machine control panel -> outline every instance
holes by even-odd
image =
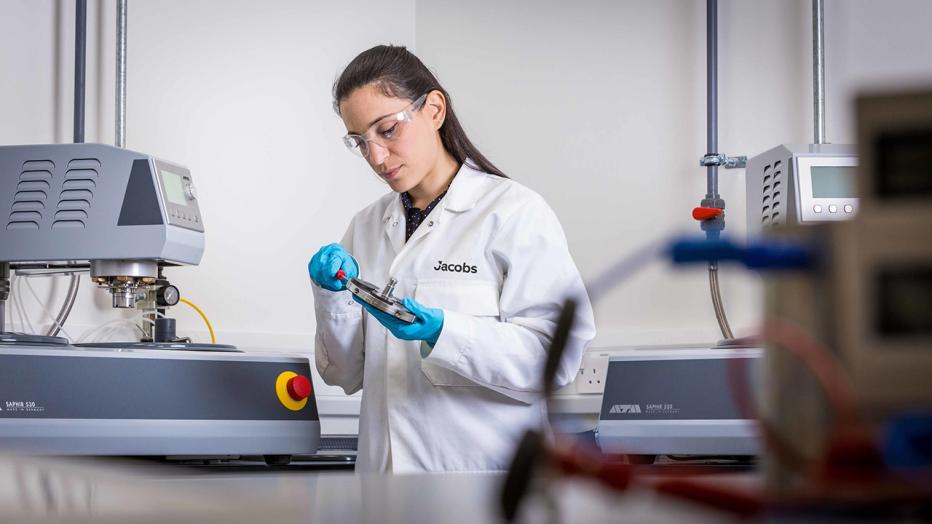
[[[197,192],[188,169],[162,160],[154,159],[153,162],[162,195],[166,213],[169,224],[202,232],[204,231],[203,221],[198,207]]]
[[[850,219],[856,214],[858,205],[856,176],[857,156],[798,156],[795,171],[800,207],[800,222],[819,222]]]
[[[747,160],[746,187],[748,230],[752,235],[772,226],[819,223],[849,220],[857,215],[861,207],[861,197],[856,175],[859,157],[853,146],[841,144],[781,144]]]

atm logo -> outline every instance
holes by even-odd
[[[643,413],[639,404],[614,404],[610,409],[610,414],[638,414]]]

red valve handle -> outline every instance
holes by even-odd
[[[697,207],[692,210],[692,217],[697,220],[702,221],[709,220],[714,218],[723,214],[724,210],[719,208]]]

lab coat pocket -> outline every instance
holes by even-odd
[[[426,306],[478,317],[493,317],[497,319],[500,315],[499,302],[500,293],[497,284],[489,281],[454,280],[420,280],[415,291],[415,300]],[[421,371],[433,386],[478,386],[480,385],[453,371],[433,364],[426,360],[421,360]]]

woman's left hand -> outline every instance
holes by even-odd
[[[379,310],[368,304],[353,294],[353,299],[359,303],[397,338],[404,340],[423,340],[433,347],[439,338],[443,326],[444,314],[442,309],[428,308],[408,297],[403,299],[403,305],[417,317],[413,323],[407,323]]]

